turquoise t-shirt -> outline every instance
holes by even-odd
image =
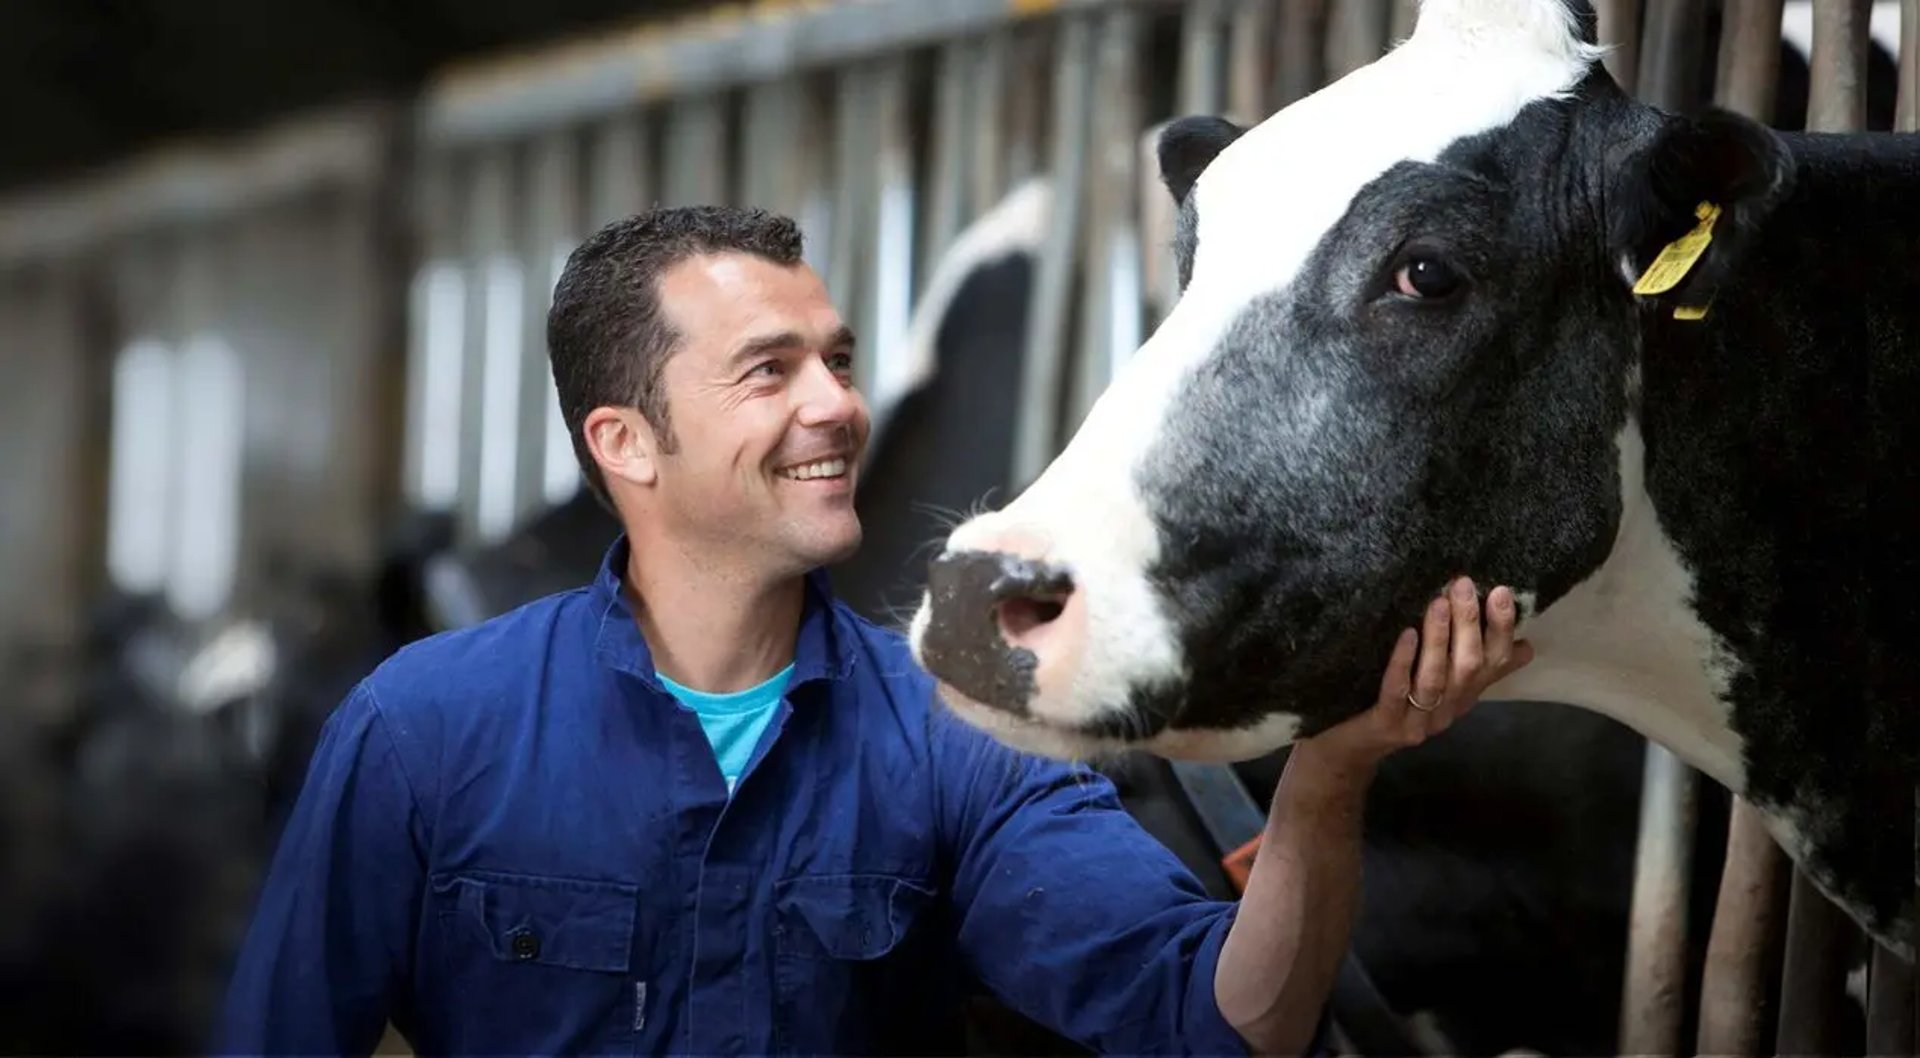
[[[792,663],[766,681],[743,691],[717,694],[693,690],[656,673],[663,684],[678,700],[697,715],[714,750],[718,764],[731,794],[766,726],[776,709],[793,669]]]

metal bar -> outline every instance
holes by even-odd
[[[1788,1055],[1834,1055],[1839,1053],[1839,1016],[1844,997],[1848,933],[1852,926],[1842,911],[1821,893],[1803,872],[1795,871],[1790,896],[1776,1053]]]
[[[1337,80],[1349,73],[1378,59],[1385,49],[1391,18],[1391,0],[1335,0],[1328,29],[1327,48],[1329,80]]]
[[[729,198],[728,159],[728,114],[724,98],[715,94],[679,99],[671,107],[663,153],[662,202],[669,206],[726,204]]]
[[[1638,96],[1649,105],[1673,111],[1686,111],[1695,108],[1705,41],[1706,10],[1703,0],[1648,0],[1640,47]]]
[[[584,228],[590,233],[616,220],[631,216],[652,205],[657,194],[651,143],[651,124],[646,114],[630,112],[605,121],[591,131],[587,149],[588,185]]]
[[[917,303],[940,259],[976,210],[991,203],[970,204],[967,199],[969,166],[971,162],[969,129],[973,118],[973,100],[969,90],[970,70],[978,52],[978,41],[961,41],[946,45],[939,52],[934,79],[934,117],[929,154],[929,188],[924,234],[912,292]]]
[[[546,317],[565,258],[579,237],[578,141],[571,131],[548,134],[533,145],[526,197],[525,237],[522,243],[524,283],[520,436],[514,496],[516,520],[522,519],[570,491],[574,455],[561,417],[546,343]]]
[[[1141,215],[1138,224],[1142,285],[1147,328],[1156,328],[1170,311],[1179,294],[1177,270],[1171,249],[1175,230],[1175,205],[1162,180],[1157,147],[1162,125],[1157,125],[1136,137],[1136,201]]]
[[[510,386],[517,386],[518,371],[505,372],[506,365],[519,363],[503,345],[519,342],[518,326],[505,327],[500,315],[518,308],[516,287],[512,310],[506,305],[504,296],[512,270],[505,255],[512,197],[511,158],[502,149],[485,152],[467,172],[465,270],[466,315],[463,326],[461,425],[461,469],[457,503],[462,527],[486,542],[506,529],[502,488],[510,488],[511,463],[506,457],[517,443],[514,421],[499,422],[488,407],[511,406]]]
[[[1185,114],[1218,114],[1224,110],[1224,86],[1223,81],[1225,45],[1222,36],[1228,12],[1226,0],[1193,0],[1185,7],[1182,29],[1180,64],[1178,74],[1178,110]]]
[[[1913,999],[1916,985],[1913,965],[1882,945],[1875,944],[1869,973],[1865,1055],[1890,1055],[1913,1054],[1920,1043],[1914,1036],[1916,1023]]]
[[[1784,0],[1725,0],[1716,83],[1716,94],[1719,105],[1764,123],[1770,122],[1776,102],[1781,36],[1781,23]]]
[[[1234,120],[1247,124],[1256,124],[1271,113],[1269,101],[1275,73],[1273,55],[1277,9],[1271,0],[1240,0],[1232,12],[1228,46],[1228,71],[1227,112]],[[1137,132],[1137,128],[1126,130],[1129,138]]]
[[[864,275],[864,336],[874,374],[868,394],[873,409],[876,429],[883,426],[893,406],[910,383],[912,364],[907,336],[913,307],[914,269],[914,238],[918,205],[913,160],[913,123],[909,108],[909,58],[902,56],[884,61],[873,70],[871,88],[875,138],[873,216],[864,255],[871,262]]]
[[[1895,57],[1898,64],[1898,82],[1894,128],[1898,131],[1920,131],[1920,0],[1901,0],[1900,14],[1899,49]]]
[[[1103,103],[1094,112],[1087,184],[1082,293],[1079,298],[1078,351],[1072,373],[1066,431],[1077,428],[1121,364],[1140,345],[1142,296],[1134,195],[1136,167],[1134,145],[1143,117],[1141,58],[1143,31],[1138,12],[1117,9],[1100,17],[1094,79],[1094,98]]]
[[[1267,816],[1230,766],[1171,760],[1167,763],[1221,857],[1263,834]]]
[[[1392,9],[1389,32],[1388,46],[1392,47],[1410,37],[1416,25],[1418,16],[1419,0],[1394,0]]]
[[[1006,87],[1013,43],[1009,33],[999,31],[981,41],[969,73],[971,87],[972,111],[969,119],[972,150],[967,172],[971,215],[978,216],[994,207],[1006,190],[1007,145],[1006,140]],[[1020,100],[1020,106],[1034,106],[1031,100]]]
[[[735,173],[738,182],[730,197],[738,204],[791,215],[798,207],[797,197],[787,193],[797,147],[794,139],[795,127],[796,86],[790,81],[772,81],[753,86],[745,95],[742,122],[743,155]]]
[[[639,103],[716,91],[746,83],[850,64],[1004,26],[1047,9],[1076,12],[1126,4],[1163,3],[1167,0],[856,0],[825,3],[791,0],[762,2],[750,9],[737,4],[666,24],[651,22],[564,48],[548,47],[525,55],[458,65],[431,82],[418,109],[423,135],[437,144],[518,137],[540,129],[596,118]]]
[[[1094,50],[1093,28],[1086,17],[1075,17],[1063,23],[1058,56],[1054,68],[1051,177],[1054,191],[1048,234],[1038,264],[1019,399],[1020,405],[1013,455],[1012,479],[1015,489],[1023,488],[1038,476],[1056,452],[1060,376],[1067,349],[1070,297],[1087,167]]]
[[[1727,849],[1702,978],[1697,1053],[1707,1055],[1755,1055],[1762,1054],[1764,1001],[1770,969],[1777,964],[1781,921],[1784,915],[1788,864],[1757,811],[1743,798],[1734,798],[1731,809]]]
[[[1696,818],[1697,777],[1662,745],[1647,743],[1625,980],[1620,1023],[1620,1053],[1639,1055],[1678,1055],[1685,988],[1685,945],[1691,865],[1690,851]]]
[[[1603,61],[1615,81],[1630,93],[1635,92],[1639,83],[1642,0],[1596,0],[1597,34],[1600,43],[1609,49]]]
[[[1854,131],[1864,128],[1871,0],[1813,0],[1814,25],[1809,63],[1810,88],[1807,125],[1808,131]]]
[[[1316,91],[1322,84],[1326,75],[1326,56],[1322,45],[1326,30],[1327,0],[1280,0],[1276,45],[1274,110],[1280,109]]]
[[[825,281],[843,316],[851,322],[868,319],[865,273],[873,264],[865,250],[871,243],[876,211],[876,126],[880,110],[873,67],[862,64],[842,71],[836,83],[834,192],[835,200]],[[855,365],[856,384],[863,393],[873,393],[879,350],[869,341],[863,343]]]

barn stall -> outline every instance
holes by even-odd
[[[0,563],[0,614],[26,712],[55,718],[82,696],[74,671],[104,598],[158,598],[169,634],[129,662],[164,709],[226,718],[257,760],[275,731],[295,731],[279,766],[298,766],[300,722],[276,716],[287,680],[350,681],[363,654],[318,676],[290,664],[320,581],[376,593],[408,534],[437,517],[447,526],[416,567],[419,628],[458,626],[585,577],[613,529],[580,491],[543,357],[546,298],[566,252],[588,230],[647,205],[711,201],[767,205],[801,220],[811,259],[864,339],[858,380],[876,409],[875,487],[893,500],[868,514],[868,553],[839,574],[863,609],[886,621],[918,591],[917,552],[952,508],[1015,491],[1045,465],[1172,298],[1169,212],[1151,165],[1149,128],[1177,114],[1215,111],[1249,123],[1375,57],[1412,26],[1410,0],[844,0],[740,5],[447,69],[403,103],[303,116],[244,140],[182,147],[94,181],[0,201],[0,392],[13,497],[0,513],[11,546]],[[1626,1053],[1914,1053],[1913,968],[1864,947],[1856,932],[1796,873],[1738,802],[1724,806],[1666,751],[1634,742],[1632,845],[1608,848],[1636,868],[1617,900],[1619,981],[1599,998],[1558,1002],[1604,1009],[1608,1044]],[[1916,128],[1916,3],[1614,0],[1596,4],[1614,75],[1648,101],[1683,108],[1710,100],[1790,128]],[[915,318],[955,240],[1024,190],[1044,190],[1035,250],[1019,275],[1014,359],[939,428],[963,447],[914,439],[930,400],[957,380]],[[1199,769],[1142,762],[1121,775],[1132,807],[1224,896],[1270,794],[1273,768]],[[1335,999],[1354,1052],[1457,1050],[1442,1010],[1398,1009],[1377,960],[1361,960]],[[921,455],[886,467],[890,453],[918,445]]]

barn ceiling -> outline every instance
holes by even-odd
[[[249,0],[5,0],[0,3],[0,191],[55,180],[184,134],[211,134],[248,129],[290,111],[373,94],[405,92],[442,63],[578,33],[591,27],[710,6],[714,0]]]

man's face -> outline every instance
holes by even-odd
[[[664,314],[681,338],[664,367],[662,381],[676,448],[658,455],[657,504],[667,530],[709,552],[717,545],[749,566],[775,573],[797,572],[843,559],[859,545],[862,531],[854,508],[855,476],[870,428],[866,405],[852,384],[853,340],[816,273],[802,264],[786,267],[743,254],[692,257],[661,275],[658,288]]]

